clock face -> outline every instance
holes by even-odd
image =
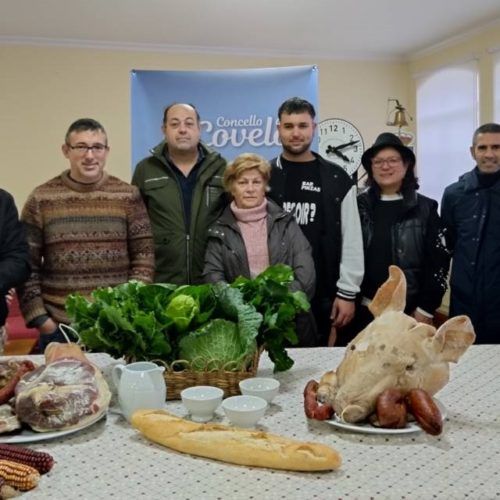
[[[364,143],[361,135],[357,128],[351,123],[342,119],[335,118],[333,119],[327,119],[319,123],[319,153],[325,158],[337,164],[346,170],[349,175],[355,173],[361,164],[361,160],[364,150]]]

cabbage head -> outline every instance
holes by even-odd
[[[232,371],[237,371],[245,368],[249,360],[257,348],[255,336],[241,335],[237,323],[223,319],[213,319],[201,327],[183,337],[179,343],[180,359],[189,361],[193,370],[199,371],[221,369]]]

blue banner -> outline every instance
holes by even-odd
[[[173,102],[184,102],[193,104],[199,111],[201,118],[202,141],[222,154],[229,161],[244,152],[255,152],[269,159],[278,155],[281,150],[276,129],[277,111],[281,103],[290,97],[297,96],[307,99],[317,108],[317,97],[318,68],[314,66],[257,69],[204,71],[146,71],[132,70],[131,77],[132,170],[142,158],[150,155],[149,150],[164,139],[161,129],[164,108]]]

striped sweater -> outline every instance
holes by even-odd
[[[69,178],[69,170],[38,187],[31,193],[23,209],[21,218],[26,225],[32,268],[31,276],[19,291],[21,309],[27,324],[36,324],[36,319],[47,315],[57,322],[69,322],[64,307],[66,296],[77,291],[87,296],[97,287],[112,286],[134,279],[151,283],[154,273],[154,249],[149,219],[143,201],[137,188],[105,173],[100,181],[89,185],[76,182]]]

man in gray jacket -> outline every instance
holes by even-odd
[[[151,151],[152,155],[138,163],[131,182],[140,189],[150,217],[155,245],[155,282],[168,282],[176,284],[201,283],[208,227],[214,222],[225,206],[226,200],[222,184],[222,177],[227,162],[217,153],[210,150],[200,142],[200,116],[193,105],[182,103],[174,103],[165,108],[162,129],[165,139]]]

